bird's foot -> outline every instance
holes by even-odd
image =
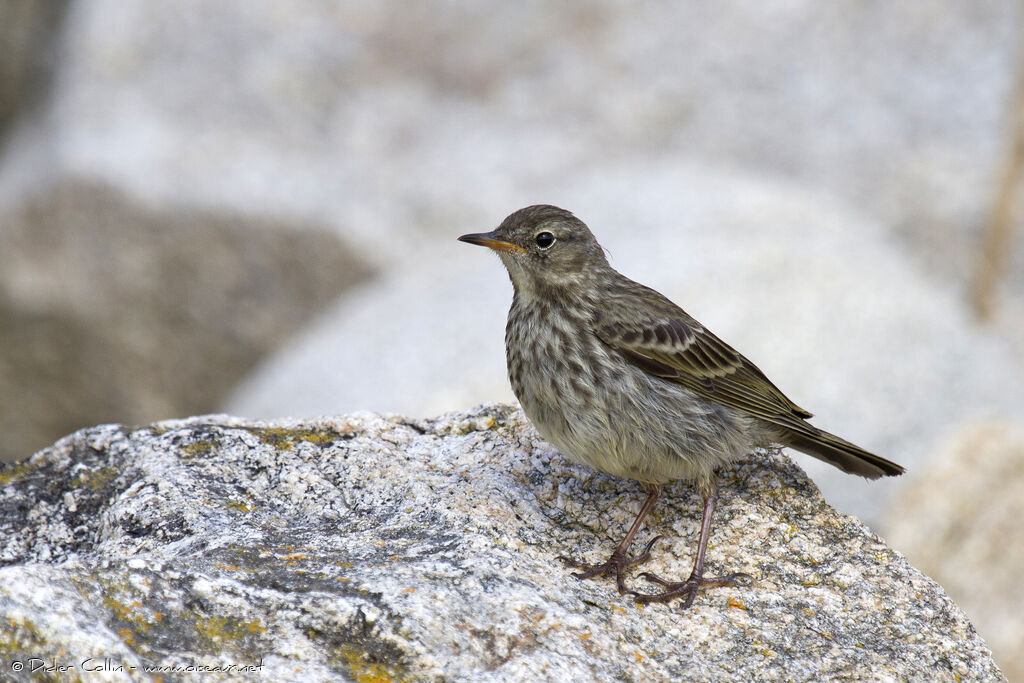
[[[580,573],[573,573],[575,577],[582,580],[612,574],[616,576],[616,586],[620,594],[628,592],[624,580],[625,570],[643,563],[649,560],[651,555],[651,549],[662,536],[655,536],[645,547],[641,554],[634,556],[628,556],[624,551],[616,550],[605,563],[591,565],[565,556],[558,557],[561,561],[571,567],[582,570]]]
[[[703,587],[724,586],[732,586],[754,580],[749,574],[739,572],[717,577],[705,577],[693,574],[683,582],[671,582],[649,572],[644,572],[640,576],[646,580],[659,585],[667,589],[659,593],[639,593],[635,591],[628,591],[639,603],[644,604],[655,602],[667,603],[677,598],[683,598],[683,610],[691,606],[698,591]]]

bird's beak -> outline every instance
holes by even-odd
[[[526,250],[517,245],[497,238],[497,231],[493,231],[488,233],[467,234],[459,237],[458,240],[472,244],[488,247],[497,251],[514,251],[525,252]]]

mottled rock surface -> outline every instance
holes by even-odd
[[[0,649],[5,675],[28,681],[28,671],[12,672],[11,665],[33,656],[67,669],[62,677],[85,677],[84,666],[106,666],[93,680],[146,679],[145,667],[258,667],[251,671],[206,672],[214,679],[612,680],[1003,680],[985,645],[962,612],[941,589],[855,519],[830,509],[799,468],[778,453],[755,453],[721,472],[722,494],[709,556],[709,572],[744,571],[755,577],[751,585],[702,593],[689,611],[662,605],[643,607],[616,593],[610,580],[579,582],[556,558],[563,553],[602,560],[633,518],[643,496],[638,486],[571,463],[540,439],[518,410],[494,404],[428,421],[362,413],[303,421],[255,422],[222,416],[199,417],[136,428],[110,425],[79,431],[23,463],[0,470]],[[666,534],[648,568],[666,576],[686,575],[698,524],[698,498],[684,483],[670,487],[639,541]]]

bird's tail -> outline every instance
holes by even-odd
[[[862,476],[871,479],[877,479],[883,476],[894,476],[902,474],[906,471],[902,466],[865,450],[832,434],[805,423],[806,429],[795,430],[787,429],[781,441],[786,445],[831,464],[845,472]]]

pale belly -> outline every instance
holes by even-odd
[[[510,383],[525,412],[542,436],[570,458],[612,475],[658,484],[685,478],[708,479],[715,468],[748,452],[755,442],[750,436],[759,431],[755,420],[726,407],[707,401],[682,387],[651,375],[623,361],[594,337],[574,338],[574,348],[539,348],[514,345],[508,356]]]

